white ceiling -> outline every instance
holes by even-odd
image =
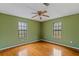
[[[0,3],[0,12],[3,13],[4,13],[17,16],[27,18],[38,21],[44,21],[56,18],[60,17],[74,14],[79,13],[79,4],[77,3],[49,3],[51,4],[47,7],[45,6],[41,3]],[[40,18],[38,17],[33,18],[31,17],[35,15],[31,13],[34,12],[40,9],[46,9],[48,11],[48,15],[51,16],[49,18],[45,17],[44,16],[42,20],[38,19]]]

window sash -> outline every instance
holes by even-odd
[[[53,28],[53,32],[54,38],[59,39],[61,39],[62,33],[61,34],[62,30],[62,23],[60,22],[56,22],[55,24],[54,22]]]
[[[27,31],[27,24],[24,22],[18,22],[18,38],[23,39],[27,38],[26,37]]]

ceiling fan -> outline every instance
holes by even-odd
[[[44,17],[49,17],[47,14],[47,10],[41,10],[37,11],[34,13],[31,14],[36,14],[31,18],[39,17],[41,20],[43,16]],[[43,3],[43,5],[48,6],[49,6],[49,3]]]
[[[33,13],[31,14],[36,14],[31,18],[34,18],[38,16],[39,16],[39,17],[41,20],[43,16],[46,17],[50,17],[46,14],[47,12],[45,9],[44,11],[40,10],[38,11],[35,12],[37,13]]]

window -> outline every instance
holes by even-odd
[[[27,28],[27,24],[24,22],[18,22],[18,38],[21,39],[26,39]]]
[[[62,27],[62,23],[60,22],[55,22],[53,26],[53,32],[54,38],[59,39],[61,39],[61,35]]]

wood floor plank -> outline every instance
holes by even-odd
[[[40,41],[42,42],[37,42],[29,44],[28,44],[21,46],[9,49],[2,51],[0,51],[0,56],[79,56],[79,52],[76,51],[70,48],[69,48],[62,46],[54,44],[53,44],[46,42]]]

